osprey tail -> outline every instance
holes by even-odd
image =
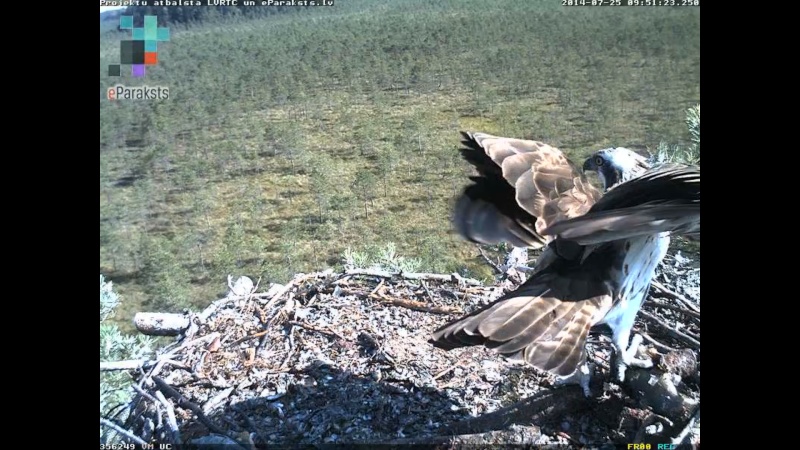
[[[597,292],[598,284],[576,286],[570,280],[562,279],[551,273],[534,275],[538,280],[510,293],[491,304],[461,319],[446,325],[434,332],[431,341],[433,345],[445,349],[479,345],[483,345],[514,360],[523,360],[537,368],[561,376],[571,375],[585,359],[585,342],[590,328],[605,314],[612,302],[608,291]],[[595,295],[579,300],[563,300],[556,297],[566,287],[581,296],[591,293]]]

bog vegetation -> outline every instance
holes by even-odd
[[[699,8],[561,8],[559,2],[513,1],[337,0],[335,7],[298,8],[267,15],[217,14],[168,23],[172,40],[159,44],[157,65],[142,79],[106,77],[107,65],[118,62],[119,42],[128,33],[102,32],[100,38],[100,269],[125,299],[114,316],[127,328],[132,311],[200,308],[219,296],[227,274],[246,275],[268,282],[284,282],[294,273],[341,265],[344,259],[380,259],[381,251],[407,256],[403,263],[426,271],[458,271],[480,278],[490,274],[473,247],[452,234],[449,217],[452,200],[465,183],[470,168],[458,158],[458,130],[473,130],[548,141],[578,160],[597,148],[619,145],[650,152],[690,148],[692,136],[684,124],[686,109],[699,103]],[[117,83],[169,86],[169,100],[107,102],[104,90]]]

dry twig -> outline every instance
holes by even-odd
[[[370,292],[370,295],[373,295],[383,288],[385,280],[383,279],[381,279],[377,286]]]
[[[184,350],[196,345],[212,341],[220,336],[220,333],[214,332],[191,341],[185,342],[181,345],[163,355],[159,358],[157,363],[145,377],[143,377],[139,384],[141,386],[160,372],[161,368],[169,361],[171,357]]]
[[[167,424],[170,429],[172,436],[171,436],[173,444],[180,444],[182,440],[181,437],[173,407],[167,400],[164,395],[161,391],[155,392],[155,397],[158,399],[160,404],[165,408],[167,416]]]
[[[154,397],[137,385],[136,384],[132,384],[132,388],[138,393],[147,399],[154,403],[158,403],[159,401]]]
[[[326,330],[312,325],[307,323],[294,320],[286,322],[291,325],[298,326],[307,330],[319,333],[329,337],[337,338],[342,340],[346,339],[344,337],[334,331],[330,330]]]
[[[102,417],[100,419],[100,425],[106,426],[123,435],[135,443],[141,445],[146,445],[147,443],[142,439],[111,421]]]
[[[672,444],[676,445],[680,445],[686,443],[685,441],[692,431],[696,424],[700,419],[700,407],[698,403],[696,410],[683,429],[679,435],[672,440]]]
[[[644,339],[652,344],[657,348],[661,350],[669,352],[672,351],[677,351],[677,349],[666,345],[658,341],[647,334],[647,333],[640,331],[639,333]]]
[[[269,333],[269,330],[266,330],[259,332],[243,337],[225,345],[226,348],[229,348],[250,340],[265,336]]]
[[[688,308],[700,314],[700,307],[682,295],[666,287],[659,282],[653,280],[650,285],[659,293],[667,297],[678,301]]]
[[[694,349],[700,349],[700,342],[694,338],[676,329],[661,319],[645,310],[640,310],[640,314],[654,322],[662,328],[672,337],[679,340]]]
[[[466,361],[467,357],[463,357],[455,363],[442,370],[435,375],[433,376],[433,380],[437,380],[453,370],[457,368],[463,364]]]
[[[492,261],[485,252],[482,247],[478,245],[477,247],[480,253],[480,254],[486,263],[492,267],[498,274],[502,274],[503,272],[499,265]]]
[[[206,416],[202,409],[197,405],[184,397],[176,390],[159,377],[155,376],[152,378],[158,387],[160,392],[157,392],[156,395],[163,393],[174,399],[180,407],[191,410],[202,424],[212,432],[218,434],[233,438],[226,431],[217,425]],[[237,441],[239,445],[246,449],[248,447]],[[167,402],[165,406],[172,407],[165,399],[162,403]]]
[[[157,363],[157,361],[141,360],[125,360],[121,361],[100,361],[100,371],[133,370],[148,367],[152,365]]]
[[[370,295],[370,298],[374,298],[378,300],[382,303],[397,306],[428,313],[439,314],[462,314],[464,311],[459,308],[444,306],[428,306],[426,303],[415,301],[396,298],[391,298],[384,295],[377,294],[375,295]]]
[[[658,307],[672,310],[680,312],[698,320],[700,320],[700,313],[680,305],[673,305],[657,301],[651,298],[649,303],[654,307]]]
[[[430,301],[434,301],[435,298],[434,297],[429,289],[427,285],[424,281],[420,281],[422,282],[420,283],[424,290],[427,296]]]
[[[431,280],[445,282],[457,281],[461,284],[473,286],[482,286],[481,282],[475,279],[463,277],[456,273],[448,274],[419,273],[409,272],[397,272],[395,273],[387,271],[372,269],[350,269],[345,272],[345,276],[350,276],[361,275],[385,278],[400,278],[414,280]]]
[[[295,343],[294,334],[296,330],[296,326],[291,326],[288,332],[289,336],[288,340],[289,342],[289,350],[286,355],[279,367],[282,370],[286,368],[290,359],[294,355],[296,348]]]

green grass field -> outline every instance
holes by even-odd
[[[128,323],[133,311],[201,308],[224,293],[226,274],[247,275],[266,283],[286,281],[292,273],[338,266],[347,247],[359,250],[396,243],[399,254],[419,259],[425,271],[465,271],[478,278],[491,275],[474,248],[452,233],[449,218],[453,198],[466,183],[470,170],[457,153],[460,129],[545,140],[579,161],[595,149],[612,146],[654,150],[660,143],[683,144],[691,140],[684,121],[686,109],[700,102],[699,8],[561,8],[558,1],[425,1],[421,0],[339,1],[333,7],[315,8],[257,19],[239,19],[172,28],[170,42],[159,45],[159,63],[142,79],[106,77],[107,64],[117,62],[121,33],[100,34],[100,269],[125,299],[117,319]],[[106,101],[105,90],[116,83],[169,86],[170,99],[159,101]]]

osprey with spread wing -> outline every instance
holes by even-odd
[[[697,167],[674,165],[651,168],[644,157],[624,148],[613,148],[596,151],[583,165],[583,170],[595,170],[604,186],[604,193],[590,184],[582,172],[557,149],[541,142],[499,137],[481,133],[462,133],[464,146],[461,150],[463,157],[476,168],[478,173],[457,201],[453,220],[457,230],[464,238],[477,243],[494,244],[505,242],[518,246],[544,248],[529,279],[518,288],[478,311],[448,324],[433,333],[432,344],[447,349],[475,345],[485,345],[513,359],[521,359],[538,368],[560,376],[570,376],[586,361],[585,342],[591,327],[602,324],[609,326],[617,356],[619,380],[624,380],[625,366],[649,367],[653,362],[634,358],[642,337],[637,335],[628,345],[634,319],[646,296],[657,266],[666,254],[672,233],[700,239],[700,173]],[[581,383],[588,392],[588,378],[581,378]]]

